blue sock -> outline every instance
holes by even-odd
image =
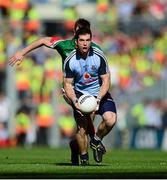
[[[87,160],[87,162],[89,158],[88,153],[88,152],[85,154],[81,154],[80,157],[81,160]]]

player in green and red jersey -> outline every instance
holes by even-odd
[[[42,46],[45,46],[52,49],[56,49],[57,51],[60,55],[62,59],[62,66],[64,63],[64,61],[69,54],[70,53],[76,48],[76,43],[74,38],[70,39],[64,39],[57,37],[53,36],[55,37],[42,37],[37,40],[33,42],[29,45],[22,49],[16,52],[9,60],[9,65],[13,66],[16,65],[20,65],[26,55],[30,52]],[[76,140],[74,139],[75,140],[71,140],[70,144],[71,152],[71,160],[73,165],[79,165],[79,160],[78,156],[79,152],[78,146]],[[85,27],[90,29],[90,22],[84,19],[80,18],[75,22],[74,29],[74,36],[76,31],[76,30],[80,28]],[[90,126],[89,135],[90,137],[94,137],[95,131],[94,133],[94,128],[92,122],[90,122]],[[92,41],[91,46],[95,47],[100,50],[102,49],[95,43],[93,42]],[[65,100],[70,104],[70,102],[66,97],[66,95],[64,91],[63,90],[63,95]]]
[[[42,46],[46,46],[53,49],[56,49],[62,58],[63,65],[65,59],[68,55],[70,53],[76,48],[76,44],[75,39],[66,39],[66,40],[62,38],[57,37],[53,36],[55,37],[44,37],[40,38],[32,43],[26,47],[16,52],[9,60],[9,64],[13,66],[14,65],[20,65],[24,58],[24,56],[33,50],[34,50]],[[76,30],[80,28],[81,27],[85,27],[90,29],[90,25],[89,21],[88,21],[84,19],[78,19],[75,24],[74,29],[74,35],[75,35]],[[96,43],[92,42],[92,46],[97,48],[100,49],[101,49]]]

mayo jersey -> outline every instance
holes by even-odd
[[[64,64],[64,61],[67,57],[76,47],[75,39],[72,39],[64,40],[61,38],[56,37],[52,37],[50,41],[51,43],[51,45],[47,47],[54,49],[56,49],[62,58],[62,64]],[[93,42],[91,43],[92,47],[99,48],[97,49],[101,50],[99,46],[95,43]]]
[[[69,56],[66,59],[64,63],[64,77],[67,78],[73,78],[74,82],[73,81],[74,89],[74,90],[78,91],[82,93],[88,93],[92,95],[97,96],[101,85],[102,83],[100,76],[105,74],[109,73],[109,69],[108,66],[107,61],[102,51],[98,50],[98,49],[91,46],[90,49],[89,53],[86,59],[82,59],[78,50],[78,49],[75,50],[71,52]]]

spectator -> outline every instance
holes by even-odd
[[[19,109],[16,116],[16,131],[17,137],[16,135],[17,141],[17,145],[22,146],[26,145],[26,137],[31,125],[30,109],[25,105],[22,105]]]
[[[6,129],[8,126],[9,115],[10,109],[10,101],[1,90],[0,93],[0,123],[3,124],[3,125]]]
[[[37,110],[36,120],[38,121],[36,121],[37,127],[37,145],[42,145],[44,146],[49,145],[49,130],[52,125],[53,125],[54,121],[54,113],[52,105],[51,105],[50,101],[45,100],[47,99],[42,99],[42,102],[38,105]]]
[[[9,136],[8,127],[9,114],[10,110],[10,102],[9,100],[1,90],[0,93],[0,147],[4,147],[8,145]]]

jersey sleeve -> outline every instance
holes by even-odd
[[[70,61],[69,61],[65,63],[64,66],[64,77],[67,78],[73,78],[74,76],[72,71],[70,67]]]
[[[107,60],[105,57],[101,57],[100,60],[100,66],[99,71],[99,75],[103,75],[109,73],[109,69],[108,65]]]
[[[98,44],[97,44],[93,41],[92,43],[91,41],[91,46],[98,49],[102,51],[102,50]]]
[[[50,42],[51,45],[48,47],[55,49],[56,49],[56,48],[60,42],[61,42],[65,39],[59,37],[53,36],[55,37],[51,37]]]

